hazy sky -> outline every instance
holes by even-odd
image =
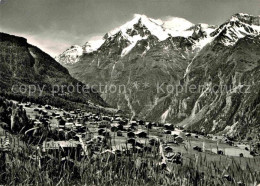
[[[57,55],[73,44],[83,45],[87,41],[98,36],[102,36],[107,32],[131,19],[135,13],[146,15],[153,18],[163,18],[167,16],[182,17],[194,23],[199,23],[218,24],[222,23],[234,14],[240,12],[256,15],[260,15],[260,0],[0,0],[0,32],[4,32],[25,37],[27,38],[30,43],[35,45],[53,56]]]

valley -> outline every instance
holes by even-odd
[[[205,131],[209,133],[227,133],[230,127],[234,129],[227,134],[233,137],[245,139],[251,137],[259,140],[259,78],[259,35],[260,31],[259,16],[240,13],[233,15],[221,25],[195,24],[177,18],[172,20],[173,27],[164,28],[166,23],[143,15],[136,15],[132,20],[105,34],[99,47],[91,50],[85,50],[83,46],[71,47],[55,58],[68,69],[72,76],[89,85],[116,86],[124,86],[127,91],[122,93],[117,91],[100,92],[101,97],[112,107],[123,110],[141,119],[159,122],[178,124],[197,131]],[[179,28],[174,27],[175,24],[186,25]],[[186,87],[194,91],[184,91]],[[76,60],[72,56],[77,56]]]
[[[129,158],[134,158],[135,166],[140,167],[145,161],[151,169],[157,168],[164,170],[170,174],[179,171],[184,171],[186,167],[192,168],[193,166],[200,176],[203,174],[200,181],[209,183],[209,177],[214,175],[214,183],[221,180],[226,183],[252,183],[257,180],[257,176],[250,179],[246,176],[251,174],[248,170],[253,170],[253,174],[259,174],[260,170],[258,165],[260,162],[258,145],[245,141],[233,141],[224,135],[219,136],[215,135],[197,134],[188,132],[181,127],[175,126],[169,123],[165,124],[153,122],[149,122],[127,118],[119,114],[106,115],[102,113],[91,113],[80,109],[67,111],[50,105],[41,105],[33,103],[22,103],[12,100],[11,102],[24,110],[27,114],[28,118],[33,124],[22,133],[23,129],[17,134],[12,128],[11,130],[5,125],[1,124],[2,136],[5,129],[8,134],[10,150],[13,153],[21,153],[21,149],[27,149],[26,155],[30,158],[22,161],[39,162],[34,169],[38,171],[44,171],[43,166],[45,166],[44,159],[48,157],[50,160],[63,162],[62,158],[67,158],[67,161],[72,163],[74,168],[85,167],[83,162],[90,158],[93,161],[99,161],[96,158],[102,157],[105,162],[117,162]],[[5,159],[10,163],[11,154],[7,153]],[[233,166],[239,166],[234,176],[235,170]],[[230,169],[226,169],[227,164],[231,165]],[[26,144],[30,144],[30,152]],[[82,179],[83,174],[78,174]],[[222,174],[216,173],[221,170]],[[80,179],[76,181],[80,184]],[[151,168],[150,163],[154,164]],[[189,175],[183,174],[184,177]],[[191,183],[190,180],[186,183]]]
[[[74,2],[60,3],[44,1],[40,4],[30,1],[25,10],[23,6],[13,6],[19,3],[14,1],[0,3],[1,14],[5,7],[13,7],[12,12],[16,15],[21,9],[26,16],[7,17],[8,11],[2,14],[0,33],[0,185],[70,185],[147,186],[167,185],[180,186],[198,185],[205,186],[218,185],[259,186],[260,182],[260,23],[260,16],[242,13],[220,15],[219,7],[212,7],[217,13],[212,11],[202,16],[196,16],[192,6],[176,15],[186,15],[185,18],[166,16],[175,14],[170,6],[175,1],[163,1],[157,2],[156,11],[141,11],[139,5],[133,9],[147,14],[135,14],[129,19],[128,12],[116,6],[111,9],[110,2],[100,11],[94,9],[104,3]],[[233,1],[229,6],[232,13],[240,7]],[[168,4],[170,12],[165,8],[157,8],[164,3]],[[206,2],[200,12],[208,11]],[[33,16],[26,13],[41,9]],[[155,0],[144,5],[156,4]],[[213,21],[211,14],[216,16]],[[208,21],[202,24],[200,20]],[[46,10],[45,4],[50,5]],[[55,16],[51,15],[55,10]]]

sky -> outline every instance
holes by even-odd
[[[173,17],[180,17],[188,20],[193,23],[204,23],[217,25],[221,24],[228,19],[235,13],[246,13],[254,15],[260,15],[260,0],[0,0],[0,32],[3,32],[27,38],[29,43],[35,45],[52,56],[57,56],[73,44],[82,45],[89,40],[102,37],[106,33],[132,19],[134,14],[143,14],[149,17],[157,19],[163,19],[168,16]]]

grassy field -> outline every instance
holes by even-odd
[[[10,152],[1,152],[0,175],[0,183],[6,185],[107,185],[191,185],[250,185],[254,186],[260,183],[260,156],[253,157],[244,149],[250,144],[234,144],[237,146],[231,146],[225,143],[222,136],[215,136],[211,139],[201,135],[186,137],[184,132],[178,129],[174,131],[184,138],[183,143],[177,144],[170,143],[172,137],[163,133],[163,127],[155,127],[148,130],[143,126],[138,126],[138,130],[144,130],[149,134],[147,138],[134,138],[139,142],[143,144],[149,144],[149,140],[153,138],[159,141],[159,145],[151,146],[151,152],[135,152],[132,145],[126,143],[127,139],[127,132],[123,131],[121,136],[117,136],[115,132],[111,132],[111,149],[120,149],[124,148],[130,150],[117,154],[106,151],[101,147],[100,151],[92,152],[78,160],[68,158],[64,158],[59,154],[56,156],[42,153],[36,146],[25,143],[21,140],[23,136],[19,134],[15,135],[8,134],[11,140],[11,148]],[[165,158],[171,154],[165,151],[165,147],[171,147],[173,150],[172,154],[181,153],[181,163],[175,163]],[[98,137],[98,125],[89,125],[87,126],[94,135],[94,137]],[[28,115],[32,118],[36,116],[34,109],[36,107],[26,108]],[[203,148],[203,152],[199,152],[193,149],[195,145]],[[216,149],[223,150],[224,155],[220,155],[216,154]],[[49,111],[63,114],[62,110]],[[243,153],[245,157],[239,157],[239,153]],[[58,122],[53,119],[53,123]]]
[[[227,185],[242,185],[242,183],[249,185],[255,185],[260,182],[259,165],[260,161],[259,158],[238,158],[205,153],[194,153],[188,150],[186,153],[183,153],[183,164],[167,163],[167,169],[160,165],[161,160],[161,156],[156,148],[150,153],[135,154],[116,156],[110,154],[106,154],[97,156],[91,156],[84,158],[79,162],[72,161],[64,161],[60,162],[55,158],[46,160],[40,164],[37,158],[35,149],[28,146],[21,146],[12,150],[6,157],[5,171],[1,173],[1,180],[2,184],[13,185],[19,184],[28,185],[114,185],[218,185],[222,184]]]

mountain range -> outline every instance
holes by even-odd
[[[166,21],[149,18],[144,15],[135,15],[133,19],[121,26],[105,34],[103,39],[89,42],[82,46],[72,46],[55,59],[68,69],[72,76],[81,81],[93,85],[103,84],[108,87],[124,85],[127,90],[122,92],[100,91],[102,98],[108,103],[116,108],[129,111],[135,117],[161,122],[172,122],[186,127],[191,130],[218,133],[225,133],[235,137],[258,136],[260,128],[260,114],[259,104],[260,96],[259,87],[260,39],[260,16],[255,16],[239,13],[232,16],[220,25],[194,24],[182,18],[171,18]],[[194,86],[195,93],[177,90],[181,88]]]
[[[144,15],[135,15],[133,19],[105,34],[101,40],[88,41],[82,46],[74,45],[55,58],[58,62],[38,48],[27,43],[25,38],[0,33],[0,54],[1,94],[10,94],[12,85],[22,84],[29,85],[48,85],[43,95],[47,97],[42,102],[51,102],[59,104],[67,102],[75,104],[89,103],[104,106],[108,105],[127,112],[134,118],[144,119],[150,121],[169,122],[186,127],[190,131],[225,134],[237,138],[250,138],[259,139],[260,125],[260,90],[259,85],[260,71],[260,17],[240,13],[232,16],[220,25],[194,24],[182,18],[171,18],[166,21],[150,18]],[[85,84],[96,88],[90,89],[87,94],[77,93],[51,96],[51,87],[55,85],[68,85]],[[39,99],[35,93],[33,99]]]

